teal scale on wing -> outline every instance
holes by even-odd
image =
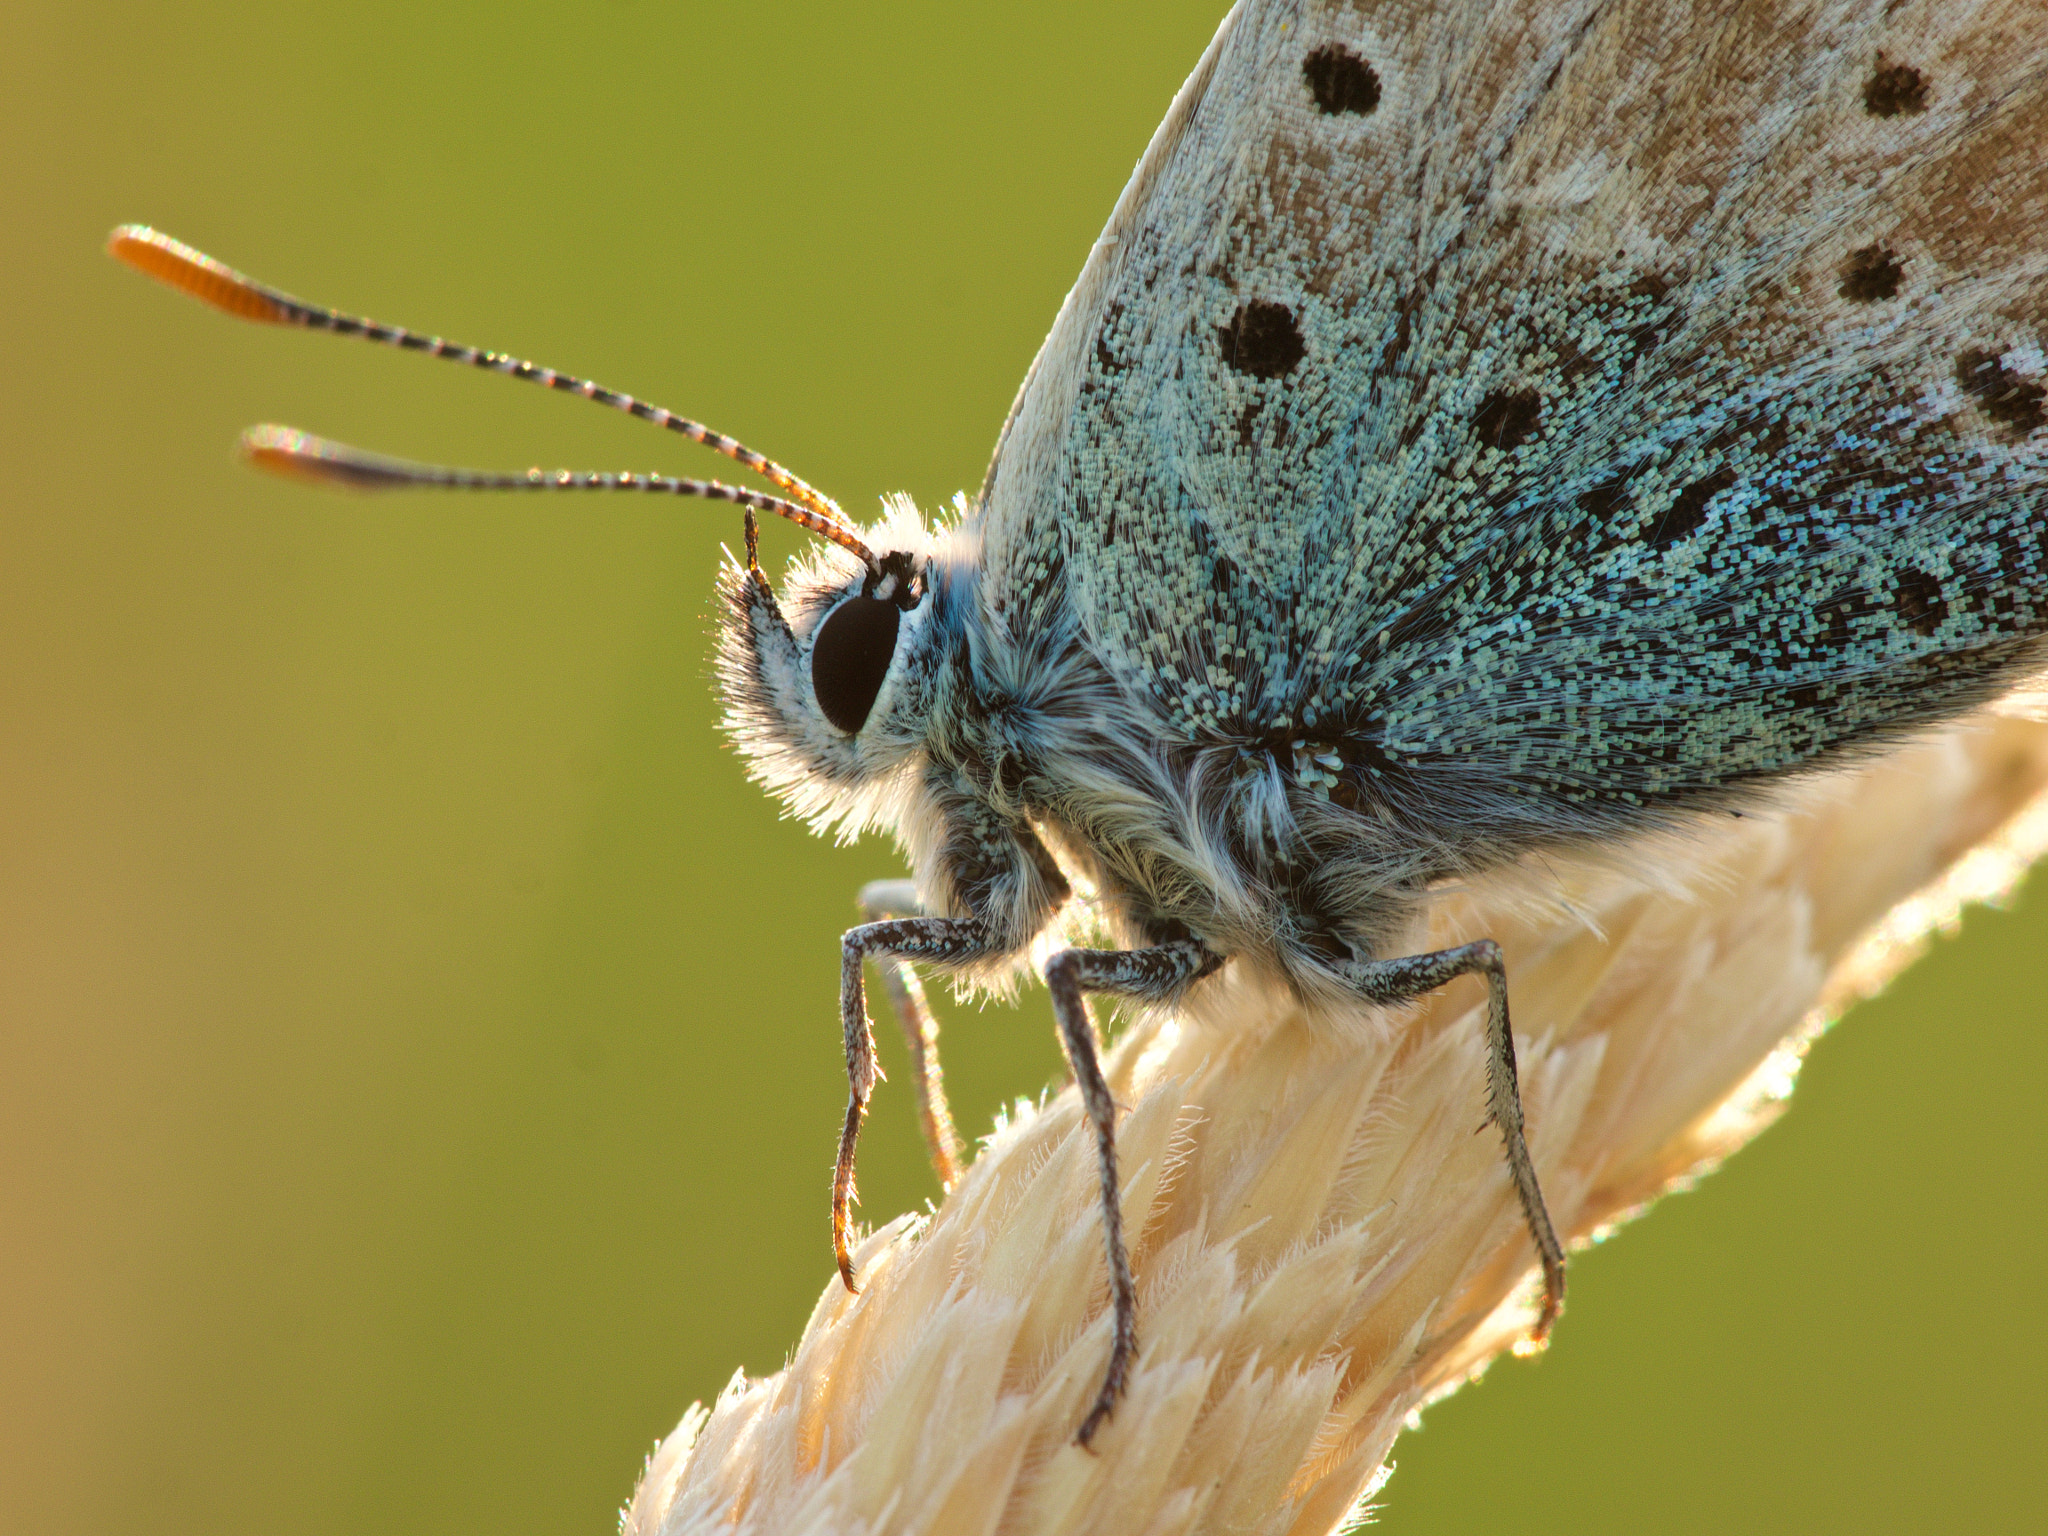
[[[2048,620],[2047,166],[2035,126],[2048,116],[2048,62],[2023,3],[1719,5],[1713,48],[1673,58],[1675,1],[1446,7],[1261,5],[1233,13],[1156,137],[1024,385],[983,494],[985,599],[1000,622],[1029,626],[1065,603],[1123,688],[1152,706],[1164,740],[1364,743],[1356,759],[1559,802],[1619,808],[1787,771],[1960,711],[2034,664]]]

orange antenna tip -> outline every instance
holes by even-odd
[[[404,461],[373,454],[303,431],[271,423],[245,429],[238,445],[243,456],[253,466],[285,479],[359,490],[397,489],[418,483],[416,467]]]
[[[106,247],[111,256],[171,287],[241,318],[270,323],[288,323],[290,314],[279,298],[257,282],[198,251],[146,225],[119,225],[110,235]]]
[[[872,573],[880,574],[876,557],[855,532],[808,506],[722,482],[651,474],[529,470],[519,473],[498,473],[424,463],[373,453],[289,427],[267,423],[245,430],[239,443],[244,457],[254,466],[285,478],[364,491],[414,488],[483,491],[634,491],[718,500],[783,517],[852,553]]]
[[[758,473],[789,493],[792,500],[706,480],[657,475],[530,471],[512,476],[388,458],[282,426],[262,425],[243,434],[242,452],[255,466],[287,478],[364,490],[428,487],[479,490],[635,490],[720,500],[780,516],[854,554],[873,573],[878,562],[835,502],[775,462],[706,425],[595,383],[494,351],[487,351],[304,301],[263,284],[148,226],[123,224],[109,234],[108,254],[170,286],[240,318],[353,336],[503,374],[590,399],[696,441]]]

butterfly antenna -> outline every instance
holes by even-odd
[[[878,565],[865,543],[812,509],[784,499],[717,481],[651,474],[529,470],[517,473],[499,473],[428,464],[377,454],[289,427],[266,423],[246,430],[240,439],[241,452],[253,465],[282,477],[359,490],[430,488],[487,491],[635,491],[713,499],[780,516],[855,553],[872,571]]]
[[[708,426],[595,383],[498,352],[486,351],[312,304],[263,284],[146,225],[122,225],[109,235],[108,253],[141,272],[229,314],[249,320],[350,335],[530,381],[553,390],[579,395],[685,436],[753,470],[789,494],[789,499],[767,496],[741,502],[744,493],[718,482],[651,476],[543,476],[537,482],[526,476],[497,476],[408,464],[275,427],[256,428],[244,440],[253,462],[284,473],[362,488],[389,488],[405,485],[459,485],[466,488],[524,488],[534,484],[599,485],[607,479],[679,494],[706,495],[776,513],[860,555],[872,568],[874,561],[838,504],[784,467]],[[288,440],[318,447],[298,456],[280,445]],[[687,486],[717,487],[713,490],[683,490]]]

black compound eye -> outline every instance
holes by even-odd
[[[836,607],[821,624],[813,646],[811,665],[814,693],[822,713],[836,727],[852,735],[859,731],[869,716],[893,658],[902,613],[894,601],[855,594]]]

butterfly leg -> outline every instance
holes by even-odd
[[[949,1191],[959,1176],[960,1142],[950,1114],[937,1047],[938,1023],[927,1002],[918,976],[908,962],[896,956],[876,956],[876,970],[909,1048],[921,1126],[933,1167],[942,1188]],[[906,880],[875,881],[862,888],[858,900],[864,920],[924,916],[912,882]]]
[[[855,1151],[860,1126],[879,1073],[865,1001],[863,964],[866,959],[925,962],[946,965],[968,964],[999,949],[988,928],[980,921],[917,917],[871,922],[846,931],[842,940],[842,1020],[850,1096],[836,1161],[832,1203],[832,1231],[835,1259],[847,1290],[858,1291],[847,1237],[851,1204],[857,1199],[854,1179]]]
[[[1052,957],[1045,970],[1064,1049],[1072,1068],[1084,1110],[1096,1135],[1102,1212],[1113,1316],[1113,1345],[1102,1385],[1075,1438],[1085,1447],[1123,1394],[1136,1350],[1135,1287],[1123,1238],[1115,1146],[1115,1104],[1101,1069],[1095,1025],[1084,1003],[1084,992],[1092,991],[1163,1001],[1187,983],[1217,968],[1223,958],[1194,940],[1181,940],[1142,950],[1122,951],[1066,950]]]
[[[1546,1208],[1526,1138],[1509,1015],[1504,963],[1498,945],[1489,938],[1433,953],[1360,963],[1348,972],[1353,984],[1366,1000],[1391,1006],[1409,1002],[1462,976],[1482,976],[1489,988],[1486,1025],[1488,1118],[1502,1135],[1508,1169],[1543,1270],[1545,1295],[1531,1338],[1541,1341],[1561,1311],[1565,1293],[1565,1257]]]

